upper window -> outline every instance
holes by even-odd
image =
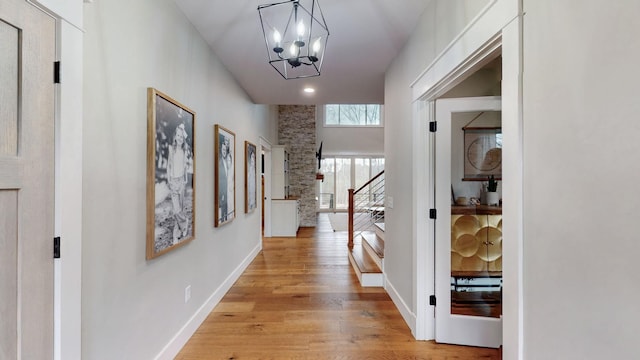
[[[382,126],[381,105],[377,104],[330,104],[325,106],[325,118],[324,125],[329,126]]]

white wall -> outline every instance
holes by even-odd
[[[38,4],[66,22],[80,29],[84,25],[82,24],[83,14],[83,0],[34,0],[31,2]]]
[[[323,141],[323,155],[384,155],[384,127],[324,127],[324,105],[316,105],[316,142],[317,146]]]
[[[260,248],[260,210],[250,214],[238,213],[234,222],[214,229],[213,192],[213,140],[214,124],[220,124],[236,134],[236,205],[241,210],[244,202],[243,183],[244,139],[258,145],[260,136],[274,143],[274,127],[269,106],[254,105],[171,0],[142,0],[138,1],[112,0],[85,4],[84,134],[83,239],[83,282],[82,291],[83,359],[135,359],[170,358],[186,339]],[[154,87],[196,111],[195,151],[196,155],[196,239],[188,244],[150,261],[145,260],[146,182],[147,87]],[[191,300],[184,304],[184,292],[187,285],[191,286]]]
[[[640,47],[637,36],[640,31],[640,1],[619,1],[606,4],[592,0],[582,1],[524,0],[524,114],[524,216],[524,311],[525,355],[527,359],[638,359],[637,327],[640,322],[638,256],[640,249],[638,230],[638,199],[640,139],[640,102],[638,98]]]
[[[432,0],[407,44],[394,60],[386,73],[385,84],[385,131],[384,135],[386,195],[393,197],[394,206],[385,212],[385,268],[388,290],[394,293],[396,304],[403,303],[400,309],[410,326],[414,328],[411,317],[415,317],[416,309],[414,287],[414,235],[412,231],[415,227],[413,209],[413,152],[412,98],[410,85],[480,11],[490,0]],[[427,221],[427,214],[423,215],[420,219]]]

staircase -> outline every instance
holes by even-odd
[[[349,189],[349,259],[362,287],[380,287],[384,286],[384,196],[384,171],[374,177],[357,190]]]

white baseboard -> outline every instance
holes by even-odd
[[[411,330],[412,334],[415,334],[416,324],[416,316],[403,300],[385,274],[385,280],[384,282],[386,291],[401,314],[401,315]]]
[[[246,269],[262,249],[262,241],[252,250],[244,260],[227,278],[214,292],[160,352],[155,358],[155,360],[172,360],[176,356],[206,318]]]

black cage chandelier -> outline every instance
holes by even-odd
[[[291,0],[283,2],[261,5],[258,8],[263,33],[265,40],[269,62],[284,79],[292,79],[319,76],[329,33],[325,20],[317,0]]]

